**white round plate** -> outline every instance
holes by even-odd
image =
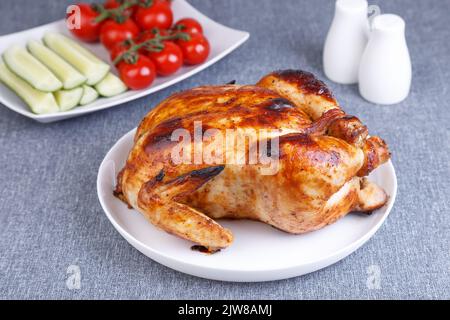
[[[189,249],[193,244],[156,228],[135,210],[130,209],[113,195],[116,174],[123,166],[133,143],[134,129],[120,139],[107,154],[100,167],[97,180],[98,197],[107,216],[116,229],[131,245],[150,258],[166,266],[182,272],[200,277],[217,280],[243,282],[266,281],[283,279],[298,276],[324,268],[342,259],[353,252],[366,242],[380,227],[390,212],[396,196],[397,184],[394,168],[390,161],[378,168],[370,175],[370,179],[382,187],[390,197],[386,205],[369,216],[361,214],[350,214],[331,225],[317,231],[301,235],[288,234],[262,223],[244,220],[223,220],[219,222],[231,230],[234,236],[234,242],[230,247],[212,255],[202,253]]]

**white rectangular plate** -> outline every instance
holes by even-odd
[[[142,90],[134,91],[128,91],[120,95],[110,98],[101,98],[92,103],[85,106],[80,106],[68,111],[56,113],[39,115],[32,113],[25,103],[13,92],[0,83],[0,103],[12,110],[25,116],[44,123],[52,122],[78,116],[118,105],[147,95],[165,88],[189,77],[199,72],[213,64],[237,48],[249,38],[249,33],[229,28],[218,23],[205,16],[194,8],[184,0],[175,0],[172,4],[174,16],[174,21],[184,17],[191,17],[197,19],[203,26],[204,32],[210,43],[211,47],[211,51],[207,61],[200,65],[187,67],[187,66],[182,67],[179,71],[172,75],[167,77],[157,77],[151,87]],[[47,31],[56,31],[71,36],[66,27],[64,19],[46,25],[0,37],[0,53],[13,44],[25,45],[30,39],[40,40]],[[109,56],[107,50],[100,44],[92,44],[82,43],[82,45],[88,48],[104,61],[109,62]]]

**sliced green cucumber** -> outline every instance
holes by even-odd
[[[39,91],[34,88],[7,68],[6,64],[0,61],[0,80],[12,90],[27,103],[33,113],[40,114],[58,112],[59,110],[57,103],[52,93]]]
[[[87,81],[86,77],[84,76],[73,67],[54,52],[39,42],[35,40],[28,41],[27,47],[31,54],[36,58],[55,74],[58,79],[62,82],[64,89],[72,89],[81,85]]]
[[[65,111],[69,110],[73,108],[79,104],[83,95],[83,88],[81,87],[80,87],[68,90],[61,90],[53,93],[61,111]]]
[[[98,98],[99,95],[97,91],[93,88],[89,86],[85,85],[83,85],[83,95],[80,101],[80,105],[85,105],[90,103],[94,101]]]
[[[110,70],[110,66],[106,63],[102,61],[89,51],[73,40],[61,34],[55,33],[47,33],[44,37],[44,43],[50,48],[73,66],[88,79],[87,80],[86,85],[94,85],[101,81]]]
[[[117,95],[126,91],[127,89],[126,85],[121,81],[118,77],[111,73],[108,73],[103,80],[101,80],[96,86],[95,84],[95,88],[100,95],[106,97],[111,97]]]
[[[24,48],[17,45],[13,45],[6,50],[3,54],[4,62],[7,64],[8,68],[35,88],[42,91],[51,92],[56,91],[62,88],[62,84],[54,74],[38,60],[34,57]]]

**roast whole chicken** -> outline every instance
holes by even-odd
[[[154,225],[170,233],[189,240],[211,252],[229,246],[233,240],[232,232],[219,224],[215,219],[224,218],[258,220],[288,233],[299,234],[319,229],[335,221],[352,211],[371,212],[387,203],[387,195],[380,187],[364,178],[374,169],[388,160],[390,156],[386,143],[378,136],[368,136],[368,131],[358,118],[345,114],[325,84],[306,71],[285,70],[266,75],[255,85],[237,85],[203,86],[175,94],[162,102],[146,115],[139,125],[126,164],[118,175],[115,195],[142,214]],[[242,139],[242,129],[252,129],[257,135],[244,135],[245,155],[236,150],[241,144],[214,138],[238,131],[233,139]],[[272,170],[268,170],[268,162],[250,161],[250,150],[257,150],[278,161]],[[180,129],[192,135],[210,133],[201,140],[174,141],[174,132]],[[197,161],[195,152],[207,149],[213,153],[215,161]],[[174,148],[185,152],[182,161],[174,158]],[[230,154],[242,155],[233,158]]]

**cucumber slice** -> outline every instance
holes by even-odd
[[[39,42],[34,40],[28,41],[27,47],[31,54],[36,58],[55,74],[58,79],[62,82],[64,89],[72,89],[81,85],[86,82],[87,79],[73,67],[59,56],[55,53]]]
[[[7,68],[6,64],[0,61],[0,80],[26,102],[27,104],[34,113],[39,114],[58,112],[59,110],[57,103],[52,93],[45,92],[39,91],[34,88]]]
[[[35,88],[42,91],[51,92],[58,90],[62,88],[62,84],[54,74],[49,70],[38,60],[29,53],[26,49],[16,45],[13,45],[6,50],[3,54],[4,62],[7,64],[8,68]]]
[[[83,95],[83,88],[81,87],[80,87],[68,90],[61,90],[54,93],[55,98],[58,104],[61,111],[66,111],[71,109],[78,105]]]
[[[111,73],[108,73],[103,80],[98,83],[95,87],[95,88],[100,95],[106,97],[111,97],[117,95],[126,91],[127,89],[126,85],[121,81],[118,77]]]
[[[85,105],[90,103],[94,101],[98,98],[99,95],[97,91],[93,88],[89,86],[85,85],[83,85],[83,95],[80,101],[80,105]]]
[[[106,63],[102,61],[89,51],[71,39],[58,33],[47,33],[44,37],[44,43],[50,48],[73,66],[88,79],[87,80],[86,85],[94,85],[104,78],[110,69],[110,66]]]

